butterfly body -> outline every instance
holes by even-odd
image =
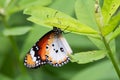
[[[36,68],[42,65],[47,63],[54,66],[55,67],[59,67],[69,62],[70,59],[69,56],[72,52],[72,51],[68,44],[66,40],[62,35],[62,33],[61,29],[54,27],[53,30],[52,30],[47,33],[41,38],[36,43],[30,50],[27,54],[24,61],[24,65],[29,68]]]

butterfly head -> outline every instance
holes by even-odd
[[[53,26],[53,31],[55,35],[58,35],[62,33],[63,32],[60,28],[54,27]]]

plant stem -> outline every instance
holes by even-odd
[[[105,46],[108,51],[108,55],[116,71],[118,76],[119,76],[120,79],[120,72],[118,64],[117,66],[117,61],[116,61],[114,56],[112,52],[108,43],[107,42],[107,41],[103,35],[102,38]]]
[[[99,24],[100,35],[106,48],[108,55],[108,56],[112,63],[119,78],[120,78],[120,72],[119,65],[117,65],[117,62],[115,58],[109,45],[109,44],[106,39],[102,33],[102,30]]]
[[[113,54],[108,42],[107,42],[106,38],[102,32],[102,31],[104,24],[103,25],[104,21],[103,23],[103,18],[99,4],[99,0],[95,0],[98,1],[96,3],[97,7],[95,7],[95,9],[96,13],[95,11],[96,22],[97,22],[100,34],[100,35],[105,46],[107,51],[109,51],[107,53],[109,58],[111,61],[114,67],[119,78],[120,78],[120,74],[119,65],[118,66],[116,59],[115,61],[115,56]]]

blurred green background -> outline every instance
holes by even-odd
[[[62,67],[58,68],[47,65],[41,67],[37,69],[27,69],[23,64],[23,55],[24,57],[26,53],[22,53],[24,49],[29,50],[32,46],[37,40],[51,29],[44,26],[37,25],[30,22],[25,19],[29,16],[23,14],[22,8],[21,10],[17,10],[13,13],[10,15],[8,15],[8,23],[7,23],[10,28],[19,27],[23,27],[25,26],[32,27],[29,32],[23,35],[13,36],[14,37],[8,36],[4,36],[3,34],[3,30],[7,28],[4,27],[4,24],[1,18],[0,19],[0,80],[119,80],[115,71],[110,61],[106,57],[103,59],[96,61],[92,63],[84,64],[71,63],[71,62],[67,64]],[[97,47],[85,36],[83,36],[71,33],[67,33],[69,34],[64,34],[65,37],[73,50],[74,53],[79,52],[93,50],[97,49]],[[75,18],[76,18],[74,8],[76,0],[48,0],[48,2],[45,6],[55,9],[56,9],[69,15]],[[116,41],[117,55],[119,58],[120,56],[120,44],[120,36],[118,36],[115,41]],[[6,3],[5,2],[4,0],[1,0],[0,7],[0,11],[2,8],[2,3]],[[15,54],[15,47],[16,45],[18,49],[18,53]],[[44,0],[41,0],[41,5],[43,1],[44,2]],[[35,1],[31,0],[29,1],[33,1],[32,4]],[[29,0],[26,0],[26,4],[27,2]],[[8,1],[10,0],[5,0]],[[88,6],[83,6],[86,7]],[[26,47],[27,45],[27,49]]]

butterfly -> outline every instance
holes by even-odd
[[[60,67],[64,65],[65,64],[67,64],[70,60],[69,56],[72,52],[72,50],[66,40],[63,36],[62,34],[63,32],[60,28],[54,27],[53,26],[53,30],[52,30],[47,33],[35,43],[35,44],[29,51],[26,55],[24,59],[24,65],[29,68],[36,68],[41,66],[45,64],[49,64],[54,66],[55,67]]]

